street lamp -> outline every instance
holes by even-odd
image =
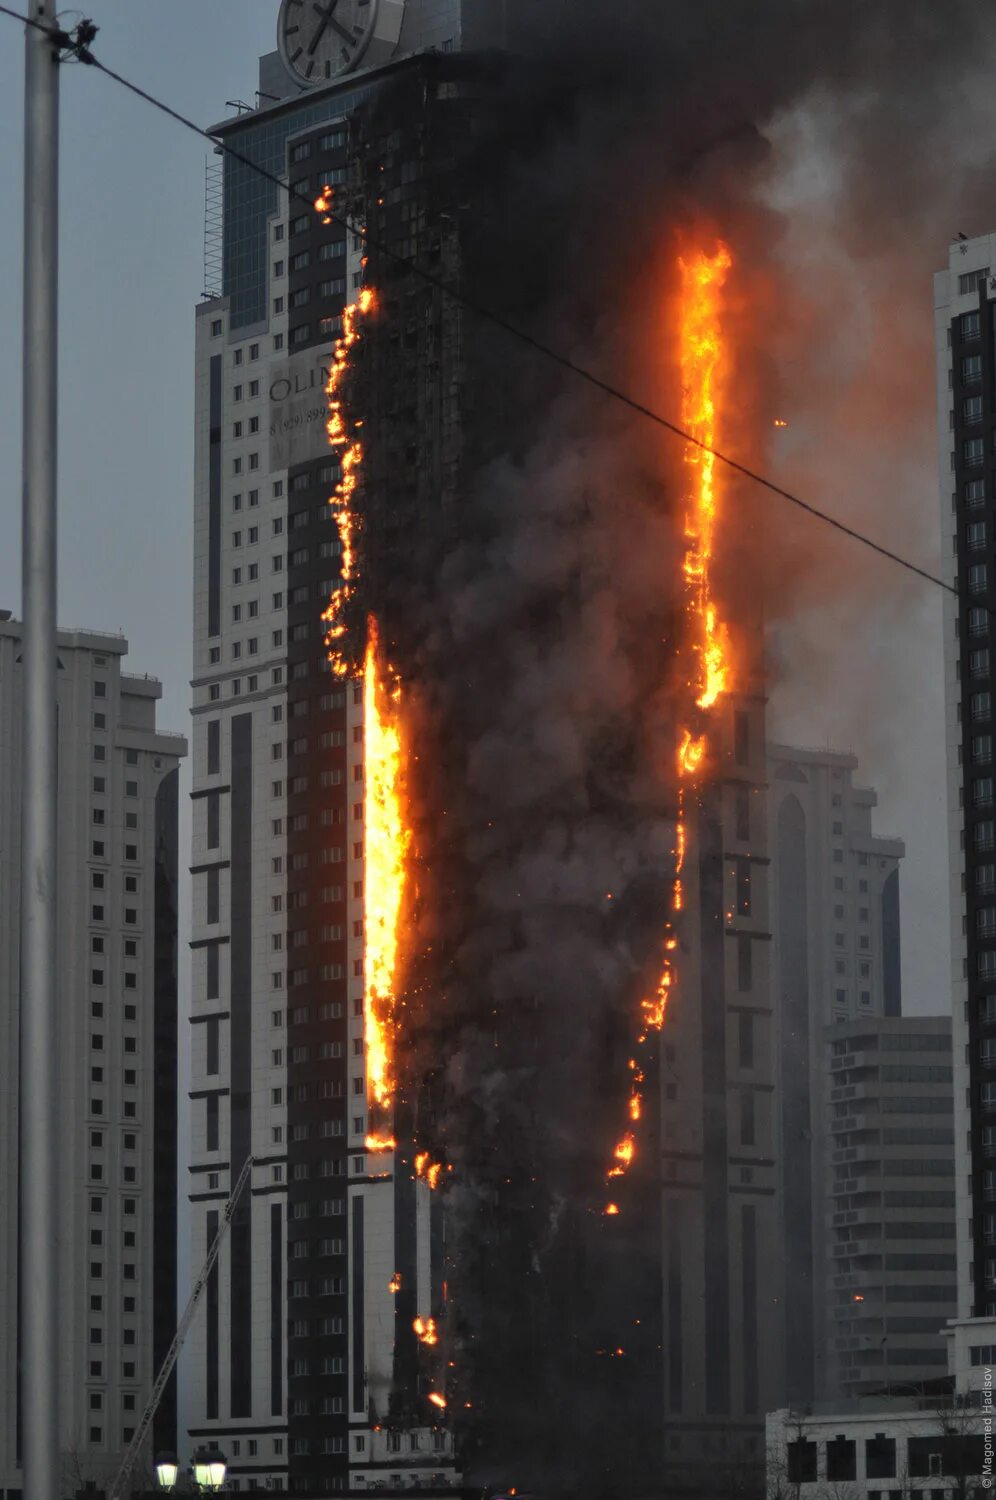
[[[178,1473],[178,1466],[176,1456],[171,1453],[160,1453],[157,1457],[155,1463],[155,1471],[159,1487],[163,1490],[170,1491],[175,1489]]]
[[[226,1471],[226,1460],[216,1445],[211,1447],[198,1449],[193,1456],[194,1481],[199,1490],[212,1492],[220,1490],[224,1484]]]

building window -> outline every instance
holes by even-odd
[[[963,441],[963,462],[967,468],[981,467],[984,460],[984,442],[982,438],[970,438]]]
[[[981,336],[981,321],[979,311],[962,314],[958,321],[960,336],[963,341],[971,341]]]
[[[971,594],[984,593],[988,585],[986,564],[971,564],[968,569],[968,589]]]
[[[979,735],[972,738],[971,744],[973,761],[978,764],[989,764],[992,760],[992,735]]]
[[[969,294],[977,290],[979,286],[984,284],[989,275],[989,267],[964,273],[958,276],[958,287],[959,295]]]
[[[964,399],[962,405],[962,418],[965,423],[981,422],[983,414],[981,395],[974,395]]]
[[[216,337],[221,336],[223,329],[223,320],[219,319],[211,321],[211,333],[212,337]]]
[[[966,528],[966,544],[969,550],[980,550],[985,547],[987,534],[986,522],[974,522],[968,524]]]
[[[988,635],[988,611],[982,608],[974,607],[969,610],[967,615],[969,635],[977,637]]]
[[[971,694],[970,703],[971,719],[976,720],[988,720],[991,716],[991,694],[987,691]]]

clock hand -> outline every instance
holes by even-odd
[[[347,43],[351,45],[355,44],[357,40],[357,35],[349,30],[330,13],[327,18],[329,26]]]
[[[334,0],[324,9],[317,4],[312,5],[313,10],[321,16],[321,21],[307,49],[308,56],[313,55],[324,33],[331,21],[334,26],[333,15],[338,0]]]

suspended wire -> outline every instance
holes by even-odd
[[[371,235],[366,226],[339,212],[330,203],[322,212],[323,221],[332,222],[363,239],[367,246],[402,268],[427,285],[615,401],[692,446],[708,454],[725,467],[912,574],[956,597],[960,596],[955,586],[743,463],[711,445],[507,319],[502,314],[453,287]],[[35,21],[0,3],[0,13],[47,32],[81,62],[87,63],[142,101],[209,143],[220,152],[250,169],[314,213],[315,201],[219,137],[95,57],[88,45],[97,30],[84,21],[73,36]]]

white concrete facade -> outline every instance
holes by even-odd
[[[193,743],[193,1005],[191,1162],[192,1260],[197,1265],[243,1160],[233,1160],[228,1096],[232,1061],[232,995],[227,953],[233,899],[229,874],[234,720],[251,723],[251,888],[247,894],[252,949],[248,1031],[251,1036],[250,1135],[252,1170],[250,1408],[235,1415],[229,1376],[232,1282],[231,1245],[226,1243],[218,1263],[216,1344],[209,1354],[208,1318],[199,1316],[189,1339],[191,1442],[218,1441],[229,1460],[229,1484],[242,1490],[285,1486],[295,1458],[315,1458],[314,1440],[291,1436],[294,1401],[288,1377],[305,1365],[330,1377],[321,1410],[331,1417],[349,1416],[348,1430],[319,1438],[320,1452],[340,1461],[348,1453],[350,1486],[383,1483],[396,1468],[403,1486],[431,1483],[452,1470],[451,1437],[437,1428],[388,1429],[383,1420],[394,1381],[394,1153],[368,1154],[363,1015],[363,706],[360,686],[327,675],[328,698],[345,712],[345,729],[328,732],[329,750],[345,751],[345,771],[322,771],[311,816],[331,826],[322,860],[347,896],[345,999],[321,1008],[347,1019],[346,1131],[349,1179],[329,1183],[344,1217],[329,1224],[330,1243],[342,1248],[362,1198],[364,1261],[358,1268],[350,1249],[345,1288],[349,1309],[361,1276],[363,1384],[357,1384],[353,1316],[345,1318],[346,1356],[326,1355],[317,1339],[302,1353],[288,1352],[288,1339],[307,1324],[295,1317],[295,1222],[288,1188],[289,1102],[295,1009],[288,796],[295,790],[286,768],[297,734],[290,688],[289,572],[296,565],[294,467],[329,460],[323,512],[335,481],[326,431],[328,370],[335,329],[322,349],[290,350],[288,278],[293,218],[303,210],[282,196],[267,226],[267,322],[231,331],[227,298],[204,304],[197,310],[196,367]],[[417,1240],[419,1316],[430,1316],[428,1188],[419,1183]],[[321,607],[338,581],[340,544],[331,523],[319,548],[328,565],[309,631],[322,636]],[[348,298],[362,285],[361,242],[349,234],[343,270]],[[275,1267],[269,1213],[281,1208],[281,1264]],[[209,1146],[208,1099],[217,1096],[217,1142]],[[209,880],[217,879],[217,919],[208,921]],[[207,1374],[212,1359],[219,1376],[214,1416]],[[339,1129],[315,1106],[314,1131]],[[217,1023],[217,1050],[209,1065],[208,1026]],[[219,952],[216,986],[208,973],[210,946]],[[273,1390],[273,1360],[281,1362],[279,1399]],[[221,595],[212,603],[209,575],[213,565]],[[334,132],[344,121],[330,116],[322,128]],[[218,824],[212,826],[211,794],[217,794]],[[281,1285],[279,1311],[274,1304],[274,1274]]]
[[[122,636],[77,629],[58,633],[58,926],[60,1257],[59,1324],[64,1354],[60,1395],[63,1477],[67,1490],[109,1483],[145,1406],[153,1382],[155,1068],[157,796],[187,750],[183,737],[156,728],[157,679],[123,672],[127,643]],[[22,1478],[17,1459],[17,1185],[21,710],[21,624],[4,614],[0,619],[0,1033],[9,1065],[0,1118],[0,1489],[19,1492]],[[170,1190],[168,1238],[175,1241],[175,1201]],[[176,1025],[171,1040],[175,1079]],[[175,800],[171,836],[175,859]]]
[[[767,1416],[767,1500],[903,1500],[967,1500],[987,1494],[992,1484],[991,1469],[986,1474],[985,1409],[967,1406],[938,1395],[915,1406],[898,1401],[827,1404],[800,1410],[782,1409]]]
[[[789,1400],[827,1399],[837,1394],[831,1309],[836,1299],[831,1249],[834,1208],[832,1198],[830,1068],[826,1028],[900,1012],[898,867],[905,851],[901,840],[876,836],[871,828],[876,792],[855,783],[858,761],[852,754],[769,743],[767,751],[770,847],[774,864],[772,888],[772,972],[779,1031],[779,1157],[784,1189],[787,1320],[786,1391]]]

